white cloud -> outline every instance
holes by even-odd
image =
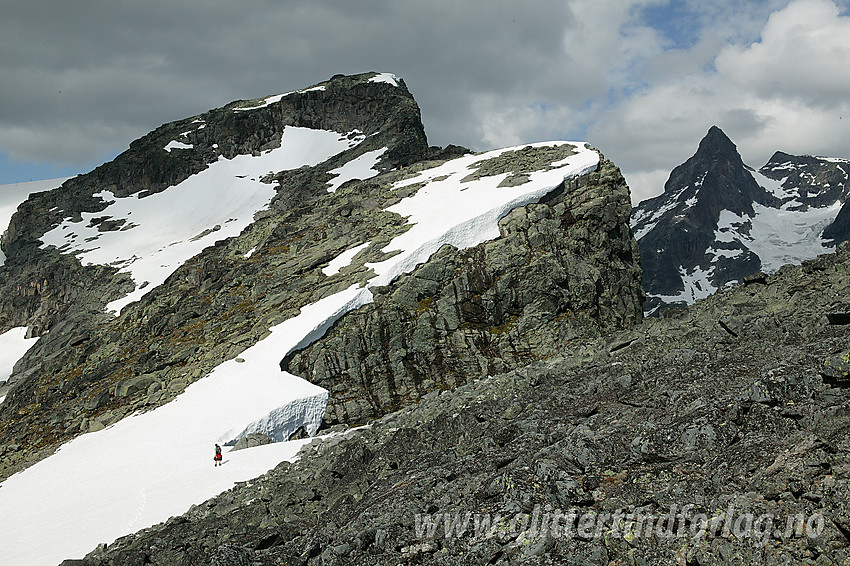
[[[829,0],[795,0],[784,9],[773,14],[764,29],[761,41],[745,46],[732,45],[724,49],[716,59],[717,72],[740,88],[753,92],[761,99],[769,100],[779,98],[824,108],[834,108],[845,103],[850,92],[850,17],[841,17],[837,6]]]
[[[674,50],[659,55],[653,63],[662,66],[672,59],[685,74],[658,74],[655,81],[607,110],[588,128],[588,139],[598,147],[603,147],[627,174],[635,203],[660,193],[664,184],[654,181],[659,170],[669,171],[694,153],[700,139],[712,124],[721,127],[737,145],[746,163],[759,168],[775,150],[847,157],[850,150],[850,103],[847,98],[850,84],[850,17],[842,15],[836,4],[827,0],[794,0],[772,14],[758,34],[758,40],[724,45],[709,65],[688,67],[705,59],[704,47],[714,39],[704,39],[686,50]]]

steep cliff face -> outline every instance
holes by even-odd
[[[847,159],[797,156],[776,152],[758,172],[745,165],[731,140],[718,127],[711,127],[694,156],[673,170],[662,194],[639,204],[632,212],[632,226],[641,249],[644,287],[647,293],[646,312],[653,312],[665,305],[691,303],[760,271],[771,273],[788,263],[796,263],[832,251],[836,243],[844,241],[846,217],[837,214],[850,193],[848,182],[850,163]]]
[[[442,152],[435,148],[429,150],[415,101],[400,79],[370,73],[351,77],[340,76],[303,91],[252,101],[244,101],[161,127],[131,144],[131,148],[114,160],[51,191],[35,194],[20,206],[2,240],[7,260],[0,268],[0,330],[27,325],[29,334],[43,337],[18,364],[9,381],[10,390],[0,408],[1,477],[51,452],[62,440],[106,426],[133,412],[161,405],[177,396],[187,385],[268,334],[270,326],[297,313],[299,307],[364,277],[354,273],[347,281],[322,275],[320,266],[348,248],[352,237],[386,238],[404,219],[379,209],[392,195],[327,190],[352,177],[339,169],[366,157],[365,178]],[[126,256],[114,265],[91,263],[87,254],[115,238],[147,227],[135,227],[137,216],[110,217],[114,201],[141,205],[171,194],[213,168],[252,158],[261,163],[285,143],[287,130],[334,133],[329,151],[319,143],[320,162],[286,167],[273,163],[253,180],[230,172],[230,183],[212,197],[205,197],[203,185],[197,199],[210,200],[247,190],[242,181],[269,188],[272,202],[260,202],[253,222],[230,237],[220,236],[229,228],[229,211],[183,242],[208,248],[168,272],[160,286],[134,280],[134,249],[120,250]],[[119,317],[106,312],[105,305],[133,294],[146,293],[122,309]],[[174,225],[195,220],[189,211],[170,225],[153,225],[152,236],[167,238]],[[44,243],[50,231],[67,234],[56,246]],[[288,153],[316,150],[311,144],[297,144]],[[227,171],[206,182],[211,187],[227,177]],[[162,250],[174,249],[170,240],[162,242]]]
[[[824,229],[823,235],[824,239],[836,244],[850,240],[850,205],[845,201],[832,223]]]
[[[641,319],[640,271],[637,250],[626,229],[630,207],[628,189],[617,167],[604,160],[597,172],[569,180],[537,204],[516,209],[500,222],[500,238],[462,251],[446,246],[426,263],[388,287],[375,290],[375,302],[343,317],[319,342],[284,359],[280,368],[303,376],[332,392],[325,421],[330,424],[364,422],[415,401],[433,389],[448,389],[477,378],[499,373],[549,357],[568,348],[574,340],[635,324]]]
[[[326,424],[363,422],[414,402],[426,394],[549,357],[571,347],[575,341],[639,323],[642,296],[637,248],[628,226],[629,192],[617,168],[583,144],[552,142],[470,156],[462,147],[428,148],[415,101],[398,78],[370,73],[353,77],[337,77],[303,91],[235,104],[162,127],[136,142],[115,161],[28,200],[13,218],[2,244],[8,259],[2,270],[0,310],[3,327],[26,326],[41,338],[16,368],[0,412],[0,477],[5,477],[52,453],[59,444],[81,434],[100,431],[138,412],[155,412],[225,363],[239,364],[244,351],[272,335],[271,328],[300,316],[320,302],[351,290],[374,302],[342,317],[323,338],[324,322],[306,334],[293,355],[283,349],[273,363],[274,377],[281,376],[277,365],[331,391]],[[454,197],[440,204],[449,216],[458,201],[473,211],[491,200],[500,204],[486,209],[487,237],[467,241],[481,226],[461,222],[431,234],[401,206],[445,181],[441,167],[455,171]],[[145,208],[161,202],[180,207],[169,225],[152,223]],[[158,239],[145,256],[118,244],[136,233]],[[257,194],[249,207],[216,209],[202,225],[208,205]],[[415,232],[422,245],[409,257],[388,245]],[[401,257],[408,263],[389,277],[382,267]],[[180,196],[189,186],[195,202]]]

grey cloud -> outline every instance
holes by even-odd
[[[480,129],[471,120],[471,104],[478,93],[493,93],[515,100],[583,98],[590,95],[579,86],[570,87],[564,63],[562,37],[571,20],[567,3],[552,0],[528,5],[493,1],[404,3],[384,1],[309,3],[261,1],[246,3],[199,0],[166,3],[118,1],[12,2],[3,0],[0,27],[0,101],[0,126],[8,135],[0,135],[0,149],[20,159],[83,162],[93,159],[103,142],[121,149],[131,140],[120,138],[129,132],[138,137],[163,122],[191,115],[239,98],[251,98],[304,87],[341,72],[390,71],[404,77],[423,109],[423,118],[433,143],[459,143],[481,147]],[[30,130],[29,138],[42,140],[36,145],[8,132]],[[100,129],[86,126],[91,120],[106,125]]]
[[[812,101],[801,97],[807,86],[780,92],[770,85],[782,63],[771,58],[769,50],[752,49],[769,25],[768,15],[789,5],[819,0],[698,1],[679,2],[694,19],[698,36],[693,44],[672,50],[660,31],[641,18],[642,6],[666,4],[663,0],[543,0],[527,3],[499,0],[401,2],[378,0],[299,2],[273,0],[182,0],[178,2],[0,0],[0,151],[20,160],[83,164],[96,163],[162,123],[199,113],[237,99],[257,97],[302,88],[341,72],[389,71],[402,76],[418,101],[431,144],[459,143],[475,149],[554,138],[586,138],[619,164],[644,197],[661,191],[656,179],[689,156],[712,123],[720,125],[742,147],[758,157],[772,149],[795,150],[772,146],[793,137],[802,124],[810,124],[797,143],[821,142],[808,151],[846,156],[845,74],[821,78]],[[835,17],[822,17],[824,29],[835,29]],[[765,92],[791,95],[767,100]],[[826,111],[836,115],[833,123],[826,119]],[[796,85],[788,77],[781,86]]]

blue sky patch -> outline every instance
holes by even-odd
[[[701,24],[699,14],[689,6],[689,3],[683,0],[672,0],[667,3],[645,7],[640,13],[640,19],[643,24],[653,28],[660,32],[662,36],[670,42],[670,48],[679,49],[686,49],[692,47],[699,39]]]
[[[92,170],[98,163],[88,166],[81,167],[29,162],[20,162],[10,159],[7,153],[0,152],[0,185],[39,180],[72,176]]]

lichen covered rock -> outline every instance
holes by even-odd
[[[414,401],[434,389],[449,389],[475,378],[501,373],[566,350],[574,340],[633,325],[642,320],[639,257],[628,229],[629,195],[624,179],[613,164],[603,160],[598,171],[568,180],[540,202],[516,209],[500,222],[501,237],[462,251],[446,246],[411,274],[401,277],[389,287],[375,290],[375,301],[339,320],[321,341],[287,357],[280,366],[332,391],[326,423],[363,422]],[[484,168],[489,175],[514,167],[521,174],[525,168],[515,163],[488,163]]]

